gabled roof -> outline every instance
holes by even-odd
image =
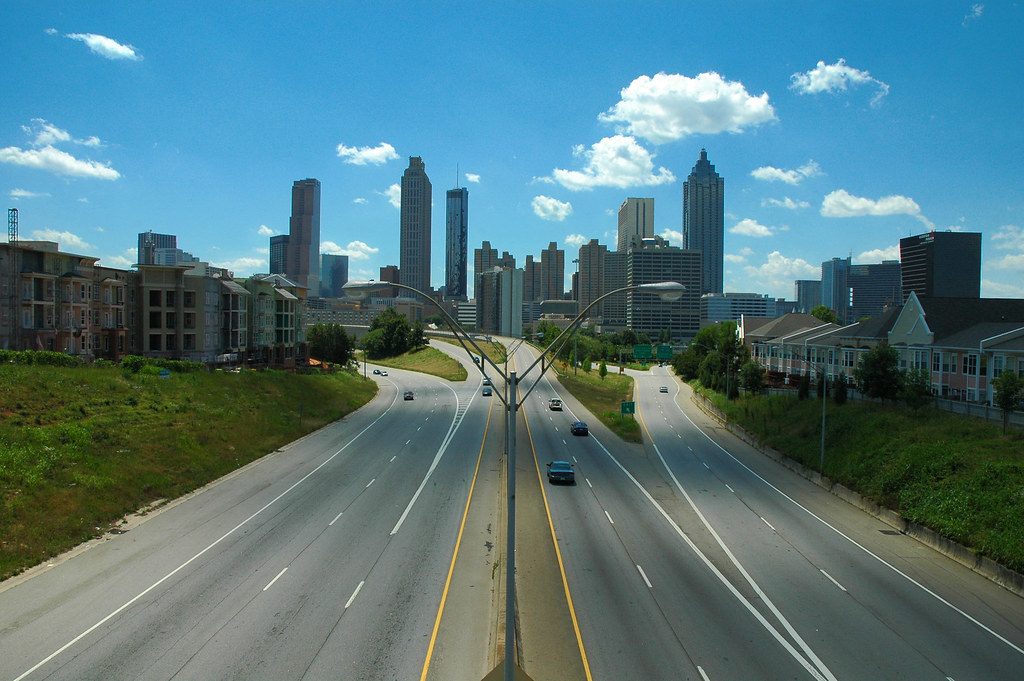
[[[949,298],[924,296],[918,299],[923,309],[928,327],[934,334],[936,344],[948,345],[948,339],[978,324],[989,323],[1018,322],[1017,326],[1024,326],[1024,299],[986,298]]]
[[[816,329],[823,331],[828,324],[819,319],[808,314],[796,313],[790,313],[769,321],[753,330],[745,330],[744,341],[747,342],[767,340],[791,335],[800,331]]]
[[[249,291],[235,281],[222,279],[221,282],[223,287],[232,293],[239,295],[250,295],[250,291]]]
[[[942,346],[951,348],[978,349],[983,341],[1010,332],[1024,328],[1024,322],[982,322],[951,334],[942,339]],[[1007,349],[1013,345],[1014,339],[1008,337],[1002,347]],[[1019,335],[1016,341],[1021,342]]]

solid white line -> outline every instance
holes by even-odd
[[[775,528],[763,517],[761,517],[761,520],[770,528],[774,531],[775,531]]]
[[[638,563],[636,566],[647,587],[649,588],[653,588],[651,583],[645,573],[641,566]]]
[[[697,668],[698,671],[704,681],[710,681],[710,679],[706,673],[704,671],[701,666],[698,665]]]
[[[262,591],[267,591],[289,568],[285,567],[264,587]]]
[[[353,603],[364,584],[366,580],[362,580],[358,585],[345,605],[344,608],[345,609],[349,608]]]
[[[839,588],[846,593],[847,589],[845,587],[827,573],[824,569],[820,569],[820,572],[831,581]]]
[[[340,512],[329,524],[329,526],[333,526],[336,522],[343,514],[343,512]]]
[[[612,519],[610,515],[607,511],[605,511],[605,515],[606,515],[608,519],[611,524],[614,524],[614,522]]]
[[[364,489],[367,488],[368,488],[375,482],[375,478],[374,478],[368,483]]]

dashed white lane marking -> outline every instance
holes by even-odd
[[[706,469],[710,470],[710,466],[705,462],[702,462]]]
[[[761,517],[761,520],[770,528],[774,531],[775,531],[775,529],[765,518]]]
[[[727,489],[734,494],[735,494],[735,492],[727,483],[726,485]]]
[[[287,570],[287,567],[283,568],[263,589],[264,592],[268,590]]]
[[[638,563],[636,566],[647,587],[649,588],[653,588],[651,583],[645,573],[642,567]]]
[[[349,599],[345,604],[344,609],[346,609],[351,606],[361,589],[365,583],[365,579],[358,584],[358,585]]]
[[[389,461],[389,463],[392,463],[397,457],[397,455],[394,455]]]
[[[847,593],[847,589],[824,570],[820,568],[820,572],[841,590]]]
[[[364,489],[367,488],[368,488],[375,482],[375,478],[374,478],[368,483]]]
[[[605,514],[611,524],[614,524],[614,522],[612,519],[610,515],[606,510],[605,512]]]
[[[704,681],[710,681],[710,679],[706,673],[704,671],[701,666],[698,665],[697,668],[698,671]]]
[[[590,487],[593,488],[593,486],[589,480],[589,478],[585,478],[585,480]]]
[[[329,526],[333,526],[340,518],[343,514],[343,512],[340,512],[329,524]]]

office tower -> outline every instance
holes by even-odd
[[[269,268],[270,274],[276,274],[287,275],[288,271],[288,253],[289,235],[280,235],[270,237]]]
[[[427,294],[430,290],[431,234],[431,201],[432,193],[431,184],[425,172],[425,167],[421,157],[409,157],[409,166],[405,171],[401,180],[400,233],[400,265],[401,282]],[[410,296],[413,294],[404,292],[401,294]]]
[[[475,294],[477,314],[477,331],[516,338],[522,337],[523,279],[523,270],[498,268],[477,275],[477,289]]]
[[[606,292],[603,287],[604,267],[607,250],[607,246],[599,243],[597,239],[591,239],[588,243],[580,246],[578,256],[578,279],[577,284],[579,311],[581,312],[595,300]],[[589,317],[602,317],[601,303],[589,312]]]
[[[530,302],[542,300],[540,293],[541,285],[541,274],[540,263],[535,260],[533,255],[527,255],[524,267],[524,288],[523,298],[525,302]]]
[[[739,321],[744,314],[749,317],[772,318],[780,316],[777,311],[778,299],[770,298],[767,294],[749,293],[709,293],[701,296],[700,303],[700,318],[703,326],[710,322],[733,321]]]
[[[906,238],[900,240],[902,291],[904,302],[912,290],[920,297],[980,298],[982,233],[954,232],[931,232]]]
[[[321,286],[320,297],[337,298],[343,297],[342,287],[348,282],[349,262],[349,255],[340,255],[322,254],[320,268],[321,276]]]
[[[550,242],[548,248],[541,252],[540,277],[540,294],[541,300],[558,300],[563,298],[565,292],[564,287],[564,250],[558,249],[556,242]]]
[[[816,307],[822,304],[822,282],[819,280],[795,280],[795,286],[796,312],[808,314]]]
[[[602,290],[606,292],[625,287],[627,283],[627,251],[605,251],[602,278]],[[609,297],[601,303],[602,329],[626,329],[626,294]]]
[[[138,264],[156,264],[156,257],[155,252],[157,249],[176,248],[176,235],[154,234],[151,229],[150,231],[138,234],[138,247],[137,260]]]
[[[315,179],[306,179],[293,182],[291,214],[289,229],[288,251],[286,276],[299,285],[308,288],[310,296],[315,297],[319,292],[320,234],[320,209],[321,183]]]
[[[885,308],[902,304],[901,273],[901,264],[897,261],[884,261],[879,264],[866,264],[850,265],[846,281],[850,288],[850,307],[846,319],[847,323],[853,323],[863,318],[875,316],[882,313]]]
[[[399,266],[391,265],[380,267],[379,277],[379,281],[393,283],[402,283]],[[395,288],[390,288],[382,292],[381,296],[394,298],[398,296],[399,289]]]
[[[620,206],[618,213],[618,229],[617,250],[625,252],[628,247],[630,236],[636,235],[642,238],[654,236],[654,198],[627,198]]]
[[[851,257],[846,258],[833,258],[829,261],[822,262],[821,269],[822,295],[822,304],[834,312],[841,322],[846,322],[850,305],[850,290],[848,280],[848,275],[851,262]]]
[[[496,260],[496,265],[504,269],[516,269],[516,264],[515,257],[507,251],[503,251],[501,256]]]
[[[475,274],[478,275],[484,272],[492,269],[497,265],[498,257],[497,249],[492,248],[489,241],[483,241],[481,248],[474,250],[474,266]]]
[[[465,187],[447,190],[446,197],[446,296],[450,299],[465,299],[468,294],[467,276],[468,256],[468,191]]]
[[[657,340],[663,330],[667,330],[670,338],[675,341],[694,338],[700,328],[700,293],[702,252],[695,250],[670,246],[666,240],[656,236],[649,239],[637,240],[635,245],[627,251],[627,286],[673,280],[687,287],[682,297],[676,301],[663,301],[656,295],[643,292],[626,293],[626,325],[638,334],[645,333],[653,340]]]
[[[706,150],[701,148],[700,156],[683,186],[683,245],[685,249],[699,250],[702,254],[702,281],[700,293],[720,293],[724,291],[723,279],[724,263],[724,179],[718,175],[713,164],[708,161]]]

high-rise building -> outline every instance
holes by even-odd
[[[795,289],[796,311],[800,313],[808,314],[816,307],[822,304],[822,282],[819,280],[795,280]]]
[[[394,265],[389,265],[380,268],[379,277],[379,281],[393,283],[402,283],[400,273],[399,267]],[[387,297],[394,298],[398,296],[398,288],[391,288],[381,292],[381,297]]]
[[[157,264],[156,255],[156,249],[176,249],[176,235],[154,234],[151,229],[150,231],[138,234],[138,247],[137,260],[138,264]]]
[[[311,178],[293,182],[291,213],[289,232],[286,276],[299,285],[307,288],[311,297],[319,295],[320,232],[321,182]]]
[[[321,287],[320,296],[328,298],[343,298],[342,286],[348,281],[349,261],[349,255],[342,255],[322,254],[320,268],[321,276]]]
[[[288,253],[289,235],[285,234],[270,237],[269,264],[270,268],[269,273],[274,274],[288,275]]]
[[[625,287],[627,283],[627,251],[606,251],[604,259],[604,266],[602,276],[602,287],[604,292],[610,291]],[[616,329],[620,330],[626,328],[626,295],[616,295],[608,298],[601,303],[603,329]]]
[[[702,279],[700,294],[724,292],[724,179],[718,175],[713,164],[708,161],[706,150],[701,148],[700,156],[683,186],[683,248],[701,251]]]
[[[486,271],[493,269],[498,264],[498,249],[492,248],[489,241],[483,241],[481,247],[474,250],[474,271],[477,276]]]
[[[579,309],[581,312],[595,300],[606,292],[603,285],[605,259],[607,252],[607,246],[599,243],[597,239],[591,239],[588,243],[580,246],[578,256],[578,278],[577,285]],[[602,303],[590,312],[590,317],[602,317]]]
[[[534,259],[534,255],[527,255],[525,260],[524,271],[524,292],[523,296],[524,302],[529,302],[538,301],[542,299],[540,292],[541,286],[541,274],[540,263]]]
[[[522,336],[523,302],[522,296],[523,270],[500,268],[493,268],[477,275],[477,289],[475,293],[477,316],[477,330],[481,332],[517,338]]]
[[[849,266],[847,281],[850,288],[850,307],[846,317],[846,323],[853,323],[865,317],[871,317],[881,314],[885,308],[902,304],[901,273],[901,264],[897,261],[884,261],[879,264],[859,264]]]
[[[409,167],[405,170],[401,182],[400,227],[400,265],[401,283],[417,289],[425,293],[430,292],[431,235],[431,211],[432,189],[421,157],[409,157]]]
[[[639,240],[627,253],[627,285],[673,281],[683,284],[687,288],[678,301],[663,301],[656,295],[638,291],[627,294],[626,309],[627,326],[637,333],[646,333],[654,341],[666,330],[670,339],[677,341],[695,337],[700,328],[700,301],[701,263],[702,255],[700,251],[670,246],[666,240],[656,237]]]
[[[550,242],[548,248],[541,252],[540,275],[540,296],[542,300],[555,300],[562,299],[565,293],[564,284],[564,250],[559,249],[556,242]]]
[[[635,235],[642,238],[654,236],[654,198],[628,198],[619,206],[618,217],[618,227],[617,250],[626,252],[631,236]]]
[[[446,296],[450,299],[465,299],[468,294],[467,269],[468,265],[468,191],[465,187],[447,190],[446,197]]]
[[[835,258],[821,263],[822,304],[834,312],[841,322],[846,320],[850,304],[850,289],[848,279],[849,270],[851,265],[851,257],[844,258]]]
[[[902,291],[904,302],[912,290],[920,297],[980,298],[982,233],[954,232],[931,232],[906,238],[900,240]]]

